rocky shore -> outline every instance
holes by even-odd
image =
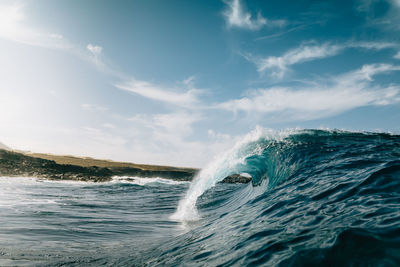
[[[35,177],[53,180],[69,180],[99,182],[106,182],[112,180],[112,176],[131,176],[146,177],[150,178],[159,177],[181,181],[191,181],[199,170],[192,168],[181,168],[164,166],[146,165],[92,159],[66,156],[58,156],[46,154],[28,154],[2,149],[0,149],[0,176],[17,177]],[[230,183],[247,183],[251,181],[251,178],[236,174],[226,177],[223,182]]]

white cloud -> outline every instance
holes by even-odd
[[[110,123],[104,123],[102,126],[105,128],[111,129],[115,129],[116,128],[115,125],[114,125]]]
[[[400,51],[398,52],[396,52],[398,53],[393,56],[395,59],[400,59]]]
[[[338,77],[339,79],[338,83],[345,85],[350,85],[355,84],[359,82],[367,81],[369,82],[373,80],[372,77],[376,75],[381,73],[385,73],[395,71],[400,71],[400,66],[388,64],[366,64],[368,65],[364,65],[361,69],[351,72],[348,73]]]
[[[392,36],[397,34],[400,29],[400,21],[399,17],[400,5],[400,0],[359,0],[359,5],[357,9],[360,12],[362,12],[366,19],[367,26],[370,26],[380,30],[391,32]],[[377,12],[381,6],[382,3],[387,4],[384,11]]]
[[[89,44],[88,43],[87,48],[94,56],[96,56],[100,55],[102,51],[102,47],[100,46]]]
[[[278,78],[282,78],[288,70],[289,66],[299,63],[329,57],[337,54],[342,47],[326,43],[321,45],[315,45],[309,46],[303,45],[287,52],[283,56],[277,57],[273,56],[258,60],[256,62],[258,72],[263,72],[267,70],[271,70],[271,76]]]
[[[281,56],[271,56],[264,58],[254,57],[245,55],[246,59],[256,64],[258,72],[263,73],[268,71],[271,76],[279,79],[283,78],[288,71],[290,66],[301,63],[334,56],[346,49],[351,48],[356,48],[378,50],[398,47],[398,45],[393,43],[379,42],[350,42],[343,44],[334,44],[328,43],[307,45],[303,44],[296,48],[288,51]]]
[[[186,136],[192,134],[192,124],[202,119],[201,115],[196,114],[182,113],[171,113],[169,114],[160,114],[154,115],[153,119],[155,125],[160,127],[169,132],[174,133],[178,131],[181,135]]]
[[[349,42],[344,45],[344,48],[359,48],[371,50],[380,50],[384,49],[393,48],[399,47],[399,45],[395,43],[387,42]]]
[[[227,23],[228,27],[235,27],[247,29],[252,30],[258,30],[264,26],[277,27],[281,27],[286,24],[286,20],[269,20],[264,18],[259,12],[256,19],[252,18],[252,15],[244,10],[242,4],[241,6],[240,0],[232,0],[230,1],[225,1],[228,6],[224,13]]]
[[[227,141],[232,140],[232,136],[228,134],[224,133],[220,133],[215,131],[216,130],[210,129],[207,132],[208,136],[212,139],[214,140],[218,140]]]
[[[146,128],[151,129],[158,133],[161,133],[176,136],[181,138],[189,136],[193,131],[192,125],[197,122],[202,120],[204,117],[197,113],[176,112],[174,113],[157,114],[151,115],[139,114],[135,116],[128,119],[130,121],[140,125]]]
[[[150,99],[168,103],[174,105],[192,108],[199,102],[198,96],[202,91],[189,86],[188,87],[190,88],[183,92],[177,92],[174,90],[158,85],[153,84],[149,82],[137,80],[134,79],[129,82],[121,84],[116,84],[115,86],[120,89],[128,91],[142,96]]]
[[[86,48],[89,53],[89,54],[84,53],[79,51],[79,56],[89,62],[95,65],[98,70],[106,74],[109,74],[113,76],[120,77],[124,76],[124,75],[110,67],[110,66],[103,61],[104,59],[102,55],[102,51],[103,49],[102,47],[98,45],[94,45],[90,43],[86,46]]]
[[[83,103],[85,104],[81,104],[81,108],[84,110],[91,111],[97,111],[95,112],[102,111],[106,111],[109,109],[105,107],[99,105],[91,104]]]
[[[247,96],[242,98],[228,101],[220,104],[219,108],[236,112],[239,111],[252,112],[266,114],[284,114],[287,120],[306,120],[325,117],[337,114],[358,107],[375,105],[387,105],[400,102],[400,86],[391,85],[386,87],[377,86],[372,85],[372,77],[377,74],[400,70],[400,66],[396,66],[385,64],[364,65],[361,69],[331,78],[327,84],[318,83],[312,87],[308,87],[295,90],[283,87],[276,87],[249,91]]]
[[[50,35],[51,38],[59,39],[63,39],[63,35],[55,33],[53,33],[51,34]]]

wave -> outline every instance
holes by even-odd
[[[400,266],[400,260],[400,201],[400,136],[387,133],[353,132],[337,130],[293,130],[276,132],[258,128],[246,136],[231,149],[215,159],[196,176],[171,218],[183,223],[188,232],[158,247],[157,260],[146,258],[145,263],[151,265],[163,265],[186,264],[222,266],[260,265],[267,266],[302,266],[317,265],[360,266],[369,264],[383,266]],[[237,185],[218,183],[227,176],[235,173],[248,173],[252,178],[252,182],[246,185]]]
[[[260,185],[263,181],[263,188],[271,187],[290,176],[296,168],[295,162],[291,162],[291,158],[288,158],[284,150],[294,144],[287,138],[297,134],[304,133],[304,131],[293,130],[277,131],[257,127],[256,129],[248,134],[241,140],[235,144],[233,148],[216,158],[195,177],[185,196],[179,203],[177,210],[170,218],[178,221],[194,221],[200,218],[196,206],[197,199],[206,191],[214,186],[228,176],[234,174],[242,174],[249,175],[252,179],[252,186]],[[259,192],[255,195],[261,194]]]
[[[292,130],[276,131],[259,127],[248,134],[231,149],[213,160],[210,164],[200,171],[191,184],[184,198],[180,201],[176,211],[170,218],[179,221],[195,221],[201,219],[196,204],[199,197],[226,177],[233,174],[243,174],[251,176],[252,180],[252,187],[254,188],[262,184],[263,192],[273,187],[289,178],[300,170],[304,170],[314,164],[320,164],[314,159],[319,157],[319,149],[323,149],[326,144],[322,143],[328,140],[339,142],[331,149],[337,149],[341,150],[341,142],[347,143],[349,139],[368,139],[359,141],[371,141],[371,139],[379,139],[383,136],[389,137],[393,135],[382,133],[354,132],[339,130]],[[260,194],[260,188],[252,195],[254,197]]]

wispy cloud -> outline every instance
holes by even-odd
[[[351,48],[371,49],[376,50],[398,47],[398,45],[394,43],[378,42],[348,42],[344,44],[333,44],[329,43],[317,44],[314,42],[309,42],[308,44],[304,43],[298,47],[288,51],[281,56],[271,56],[264,58],[244,54],[244,57],[248,60],[256,64],[258,72],[263,73],[269,70],[269,73],[272,77],[280,79],[284,77],[286,73],[290,70],[290,66],[301,63],[334,56],[346,49]]]
[[[261,13],[258,13],[256,18],[252,18],[252,15],[244,10],[244,8],[239,0],[232,0],[230,1],[224,1],[227,5],[227,9],[223,13],[226,19],[228,27],[234,27],[246,29],[251,30],[258,30],[264,26],[273,27],[281,27],[286,25],[288,23],[284,20],[269,20],[261,15]]]
[[[342,49],[340,46],[326,43],[321,45],[303,45],[287,52],[283,55],[279,57],[271,56],[266,58],[260,59],[256,59],[255,62],[256,63],[258,72],[263,72],[267,70],[271,71],[271,76],[279,78],[282,78],[288,70],[288,67],[292,65],[312,60],[324,58],[335,55]]]
[[[400,59],[400,51],[396,53],[393,57],[396,59]]]
[[[103,47],[89,43],[86,47],[87,51],[83,52],[84,51],[77,51],[75,52],[79,52],[79,56],[83,59],[95,65],[98,70],[104,73],[120,78],[125,76],[125,75],[111,67],[110,66],[110,65],[105,63],[103,55],[102,56]],[[89,52],[90,53],[85,53],[85,52]]]
[[[352,41],[354,42],[349,42],[343,45],[343,49],[348,48],[358,48],[372,50],[379,50],[391,48],[396,48],[400,46],[396,43],[390,42],[356,42]]]
[[[176,136],[183,138],[189,136],[193,131],[193,124],[199,121],[203,120],[203,116],[199,113],[189,113],[181,111],[180,112],[168,113],[152,114],[154,115],[139,114],[135,116],[128,119],[129,121],[140,124],[144,127],[150,129],[154,130],[157,134],[161,133]]]
[[[105,107],[99,105],[91,104],[83,103],[85,104],[81,104],[81,108],[84,110],[91,111],[99,112],[99,111],[101,112],[106,111],[109,109]]]
[[[371,65],[365,65],[360,69],[339,76],[333,77],[324,83],[320,82],[311,87],[295,89],[284,87],[276,87],[249,91],[246,97],[228,101],[220,104],[219,108],[236,112],[241,111],[275,115],[279,113],[281,118],[283,113],[287,120],[307,120],[325,117],[333,115],[362,106],[368,106],[387,105],[400,102],[400,86],[396,85],[390,85],[386,87],[372,84],[374,75],[396,71],[400,71],[400,66],[395,66],[387,64],[375,64]]]
[[[89,44],[88,43],[87,48],[94,56],[98,56],[100,55],[102,51],[102,47],[97,45]]]
[[[367,26],[390,32],[395,32],[392,34],[396,34],[400,29],[400,19],[398,15],[400,10],[400,0],[358,0],[359,3],[357,7],[357,11],[361,12],[365,17],[367,24]],[[386,4],[385,9],[382,9],[382,4]]]
[[[137,94],[143,97],[175,105],[180,106],[191,108],[195,105],[199,103],[199,96],[202,92],[202,90],[194,88],[188,83],[191,82],[187,80],[183,82],[185,88],[179,90],[175,90],[164,86],[154,84],[149,82],[132,79],[131,81],[124,83],[118,84],[114,84],[117,88]]]
[[[116,126],[110,123],[104,123],[102,126],[105,128],[111,129],[115,129],[116,127]]]

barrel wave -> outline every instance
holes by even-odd
[[[320,130],[294,130],[277,132],[258,128],[246,136],[231,149],[210,162],[191,183],[174,183],[160,178],[149,180],[136,177],[120,177],[109,183],[99,184],[80,183],[73,186],[58,183],[32,180],[19,185],[6,181],[2,182],[2,193],[9,201],[3,203],[0,234],[0,241],[8,246],[0,246],[0,262],[10,265],[35,261],[41,265],[58,266],[302,266],[400,266],[400,136],[395,134]],[[220,183],[232,173],[252,177],[249,184]],[[29,206],[23,205],[18,201],[29,196]]]
[[[304,266],[325,264],[339,266],[360,265],[399,266],[400,259],[400,137],[396,135],[377,133],[313,130],[274,132],[257,129],[220,158],[215,160],[198,175],[179,204],[177,212],[171,217],[193,226],[190,232],[163,246],[158,261],[167,264],[176,264],[175,260],[225,266],[260,265]],[[252,176],[252,183],[245,186],[218,184],[224,177],[234,173],[246,173]]]

